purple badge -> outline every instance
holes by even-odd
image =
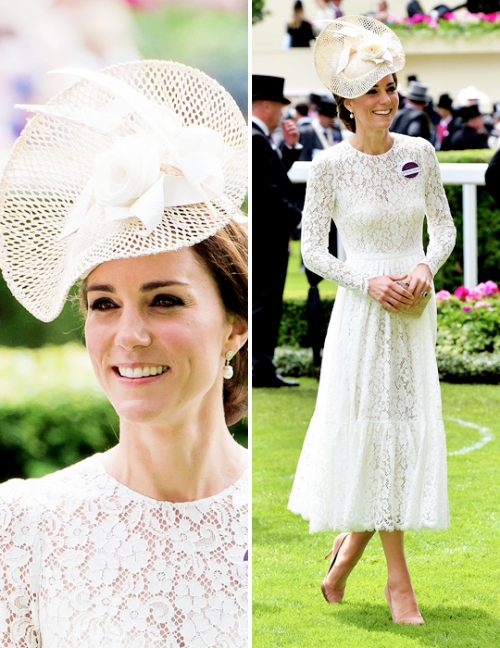
[[[413,178],[417,176],[420,170],[418,164],[414,162],[408,162],[403,166],[402,170],[403,176],[404,176],[408,178]]]

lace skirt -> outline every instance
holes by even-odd
[[[297,469],[288,508],[310,521],[310,532],[329,530],[347,531],[423,529],[443,529],[449,526],[445,432],[442,420],[440,387],[435,356],[436,324],[436,307],[433,299],[419,319],[406,318],[387,312],[373,298],[339,287],[325,344],[316,409],[307,433]],[[423,258],[422,250],[414,254],[396,258],[349,258],[347,264],[373,276],[410,273]]]

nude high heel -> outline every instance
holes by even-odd
[[[389,587],[387,582],[384,591],[391,613],[392,619],[395,624],[400,624],[423,625],[425,622],[417,608],[417,614],[404,615],[398,618],[394,616],[392,608],[392,601]]]
[[[332,549],[325,555],[325,560],[332,556],[330,565],[326,575],[321,584],[321,590],[327,602],[331,604],[339,603],[342,599],[345,591],[345,587],[341,589],[337,590],[334,589],[327,584],[327,578],[335,563],[339,552],[342,545],[349,534],[350,533],[342,533],[336,537]]]

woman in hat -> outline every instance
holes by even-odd
[[[100,73],[70,71],[83,79],[43,106],[31,106],[36,113],[16,144],[1,183],[0,263],[13,294],[37,317],[47,322],[58,316],[70,288],[80,279],[86,343],[97,378],[120,418],[120,438],[115,448],[40,479],[8,482],[0,487],[1,543],[0,645],[4,646],[85,647],[247,646],[247,453],[233,438],[226,427],[240,419],[246,410],[247,263],[246,232],[237,215],[246,190],[246,125],[234,101],[219,84],[199,71],[173,62],[143,61],[109,68]]]
[[[445,529],[449,524],[446,479],[446,451],[437,367],[435,362],[436,310],[431,294],[433,276],[451,253],[455,239],[455,229],[440,178],[439,168],[432,146],[425,140],[388,132],[398,105],[396,73],[404,67],[404,53],[399,39],[384,25],[366,17],[350,16],[330,23],[319,36],[315,51],[315,64],[320,77],[335,96],[340,117],[355,136],[318,155],[311,165],[303,218],[302,249],[304,262],[310,269],[339,285],[324,351],[317,405],[301,454],[288,507],[310,521],[310,532],[332,529],[343,532],[335,538],[330,566],[321,588],[329,604],[341,601],[348,576],[375,532],[379,531],[387,562],[388,578],[385,593],[395,623],[423,624],[405,560],[403,540],[406,529]],[[344,263],[328,253],[328,238],[332,217],[341,236],[348,257]],[[430,243],[425,254],[422,245],[423,216],[427,215]]]

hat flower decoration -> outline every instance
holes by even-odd
[[[154,254],[193,245],[213,235],[233,219],[240,220],[240,208],[247,189],[247,128],[241,112],[232,98],[217,82],[198,70],[178,63],[165,61],[138,61],[95,72],[71,68],[57,71],[82,79],[44,105],[21,106],[35,113],[15,144],[0,184],[0,262],[5,279],[16,298],[38,318],[48,322],[58,315],[73,284],[101,263],[114,259]]]
[[[347,98],[355,98],[364,94],[386,75],[397,72],[404,67],[405,57],[402,45],[399,39],[390,28],[374,19],[363,16],[347,16],[328,23],[317,38],[315,49],[315,61],[316,69],[321,80],[332,93]]]

